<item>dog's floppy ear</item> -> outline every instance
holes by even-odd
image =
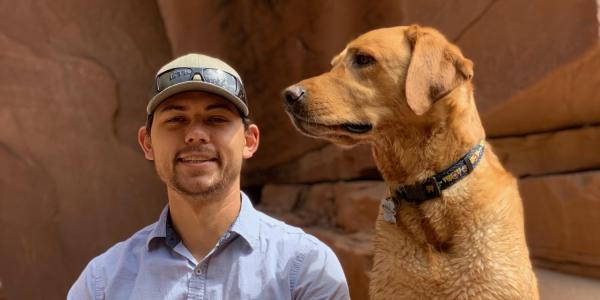
[[[417,25],[412,25],[405,31],[405,35],[411,46],[412,50],[412,55],[406,76],[405,89],[406,97],[408,105],[417,115],[421,115],[428,111],[433,103],[450,92],[464,82],[470,80],[473,76],[473,63],[469,60],[463,57],[459,49],[455,46],[449,43],[441,34],[434,32],[430,29],[421,28]]]
[[[347,49],[344,49],[343,51],[338,54],[334,57],[332,59],[330,63],[331,66],[333,66],[339,62],[339,60],[343,58],[347,52]]]

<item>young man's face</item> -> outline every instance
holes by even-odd
[[[257,149],[259,136],[258,128],[252,124],[245,129],[241,118],[234,105],[222,97],[208,93],[196,92],[186,92],[172,96],[156,108],[151,130],[151,135],[148,139],[145,127],[141,128],[138,137],[147,159],[155,161],[155,165],[158,175],[167,186],[179,193],[189,196],[204,198],[216,192],[229,188],[234,184],[239,185],[239,179],[243,160],[251,157]]]

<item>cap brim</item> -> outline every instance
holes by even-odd
[[[207,92],[221,96],[233,103],[243,115],[245,118],[250,114],[247,105],[242,100],[223,89],[215,85],[214,85],[200,81],[187,81],[170,86],[154,96],[149,102],[147,106],[147,112],[150,116],[158,106],[169,97],[182,92],[191,91],[200,91]]]

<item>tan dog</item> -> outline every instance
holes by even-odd
[[[475,105],[471,80],[473,75],[472,62],[464,57],[458,48],[450,43],[436,30],[413,25],[375,30],[358,37],[333,59],[331,71],[289,87],[284,93],[287,111],[296,127],[307,136],[325,139],[340,145],[371,144],[375,161],[387,184],[394,201],[391,208],[381,209],[376,225],[374,265],[371,275],[370,296],[374,299],[538,299],[536,278],[532,270],[524,234],[522,205],[515,179],[503,168],[487,143],[483,144],[482,158],[476,161],[468,174],[430,199],[416,202],[404,199],[396,193],[403,186],[418,184],[453,165],[471,149],[485,139],[485,134]],[[436,190],[429,185],[426,192]],[[467,170],[463,163],[461,170]]]

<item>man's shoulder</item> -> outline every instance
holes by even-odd
[[[104,289],[111,281],[114,278],[124,270],[132,271],[130,270],[136,270],[146,248],[148,243],[148,239],[152,233],[157,223],[154,223],[143,228],[132,235],[127,239],[113,245],[103,253],[93,258],[87,265],[69,291],[67,299],[92,299],[92,295],[95,295],[96,299],[104,299]]]
[[[267,251],[276,251],[278,259],[289,259],[288,270],[291,290],[294,298],[311,299],[348,299],[349,295],[347,283],[342,267],[337,257],[330,247],[314,236],[297,227],[287,224],[260,212],[259,221],[261,225],[261,243],[269,245]]]
[[[266,239],[279,241],[290,244],[292,246],[298,251],[306,250],[325,249],[329,247],[319,240],[319,239],[300,228],[286,223],[257,210],[261,231],[261,239]]]

